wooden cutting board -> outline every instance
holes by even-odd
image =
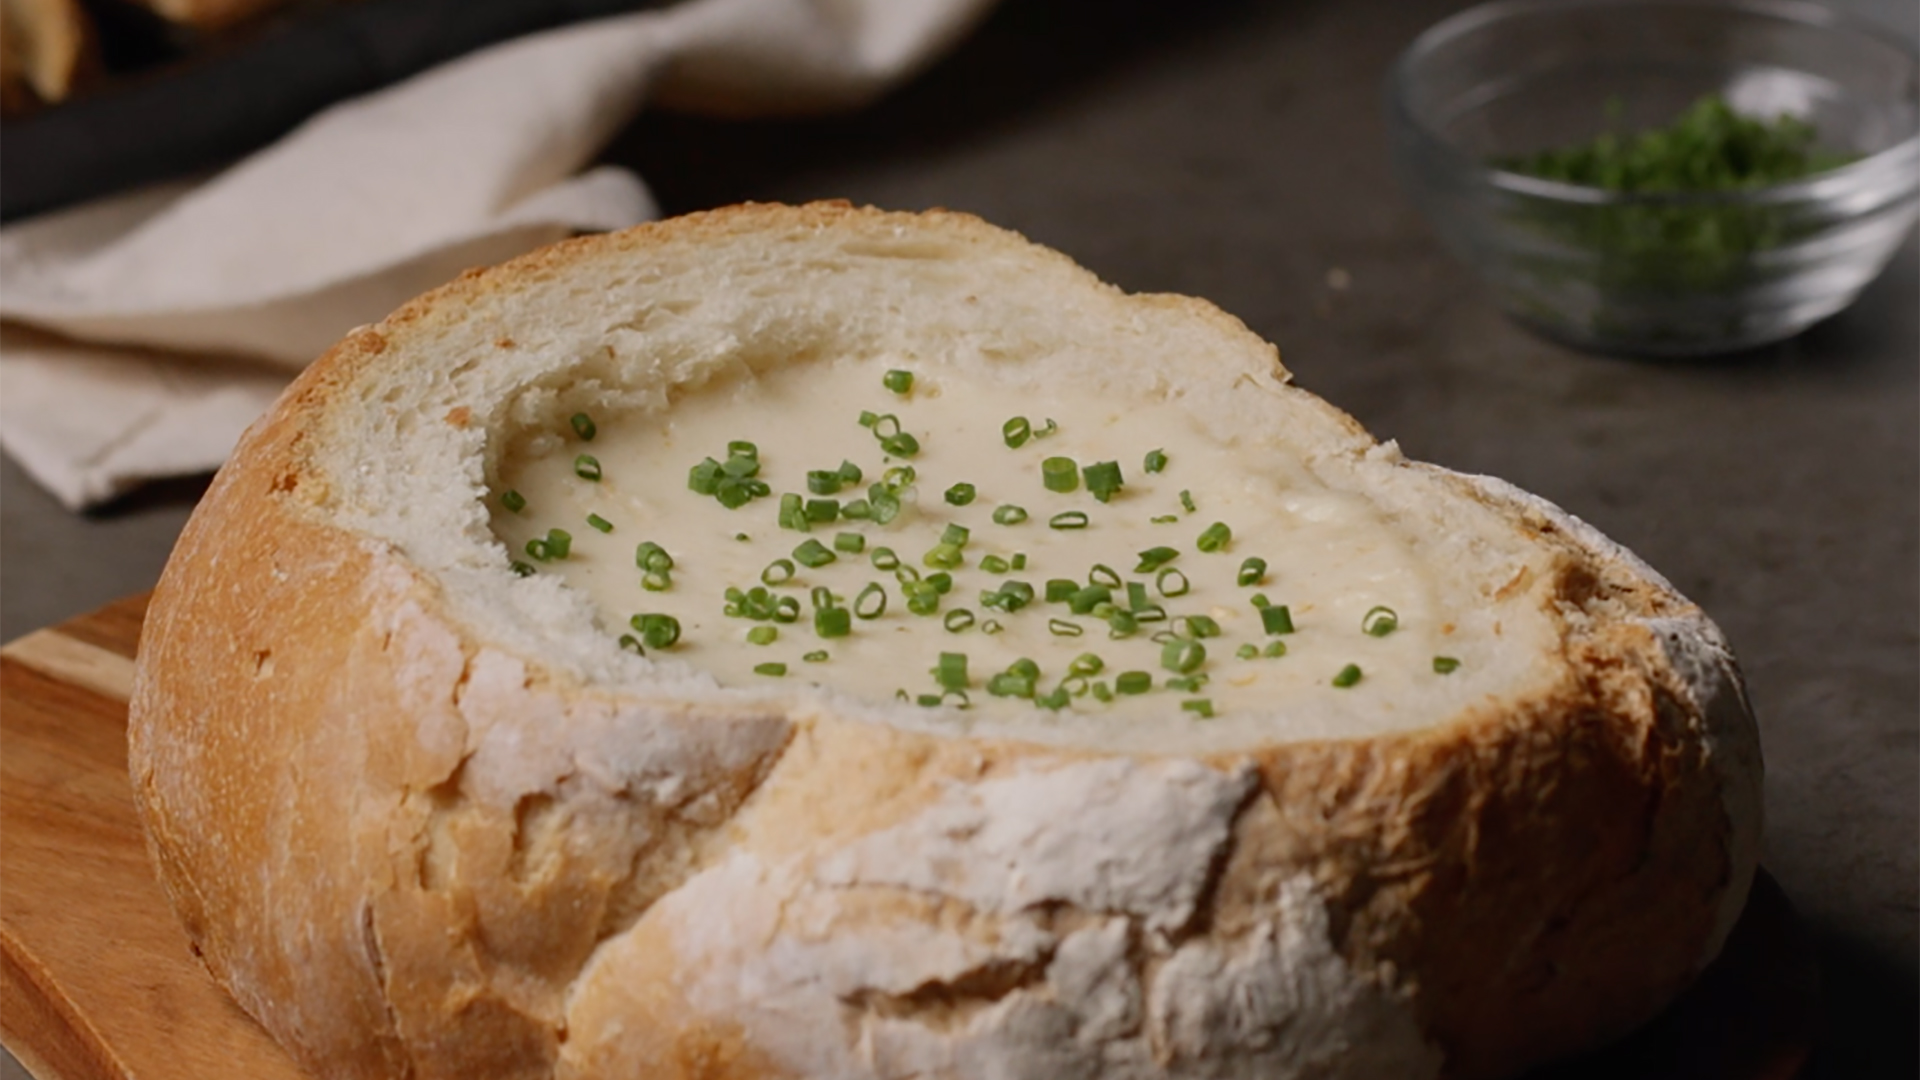
[[[194,958],[150,871],[126,774],[126,706],[145,597],[139,595],[53,629],[38,631],[0,648],[0,1039],[41,1080],[308,1080],[213,981]],[[1808,1057],[1820,1027],[1818,977],[1809,940],[1777,885],[1763,873],[1725,952],[1690,992],[1640,1034],[1606,1051],[1535,1072],[1528,1080],[1793,1080]]]

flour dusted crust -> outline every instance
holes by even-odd
[[[903,215],[821,204],[738,207],[561,245],[448,285],[340,343],[249,433],[195,515],[152,601],[132,710],[131,771],[155,863],[191,939],[214,975],[312,1072],[327,1077],[1050,1077],[1496,1078],[1618,1036],[1656,1013],[1715,955],[1746,895],[1759,830],[1759,752],[1736,668],[1713,624],[1646,566],[1568,514],[1499,482],[1404,461],[1331,407],[1290,386],[1270,347],[1199,301],[1121,295],[1054,254],[960,214]],[[1076,340],[1098,329],[1139,345],[1141,379],[1218,404],[1228,425],[1281,415],[1312,437],[1317,468],[1401,515],[1427,515],[1486,611],[1542,635],[1490,685],[1413,730],[1365,738],[1187,742],[1121,752],[1006,722],[944,729],[915,712],[823,693],[727,691],[692,673],[626,656],[587,632],[591,612],[564,588],[510,577],[480,503],[496,443],[533,395],[565,409],[576,392],[653,405],[729,363],[776,364],[808,342],[919,341],[934,365],[945,342],[991,351],[1044,341],[1070,371]],[[687,330],[679,279],[698,280],[725,325]],[[816,301],[852,276],[866,304]],[[1148,354],[1177,349],[1187,367],[1177,383]]]

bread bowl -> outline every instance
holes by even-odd
[[[131,708],[131,772],[160,880],[209,971],[317,1077],[749,1077],[1042,1076],[1499,1077],[1616,1037],[1657,1012],[1715,955],[1745,900],[1760,824],[1758,744],[1736,666],[1717,628],[1655,572],[1575,518],[1504,483],[1411,462],[1290,381],[1273,348],[1203,301],[1120,293],[1058,255],[966,216],[819,205],[736,207],[567,243],[460,279],[341,341],[248,433],[189,524],[152,600]],[[844,447],[870,487],[866,517],[804,520],[808,472],[834,472]],[[1093,584],[1092,565],[1116,572],[1106,603],[1005,597],[1014,578]],[[703,481],[736,455],[768,489],[730,507]],[[946,570],[954,582],[926,614],[907,609],[908,585]],[[992,681],[1010,655],[1051,646],[1037,680]],[[893,608],[826,622],[878,583]],[[1158,606],[1170,617],[1165,641],[1127,621]],[[1121,669],[1146,671],[1147,693],[1118,694]],[[830,563],[788,557],[831,536]],[[876,566],[883,542],[916,571]],[[900,505],[884,525],[871,512],[889,491]],[[973,658],[957,680],[943,652]],[[1141,559],[1114,567],[1108,542]]]

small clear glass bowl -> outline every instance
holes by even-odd
[[[1421,35],[1399,59],[1388,80],[1395,167],[1446,246],[1484,278],[1507,313],[1551,337],[1604,352],[1660,356],[1703,355],[1745,349],[1785,338],[1846,307],[1891,259],[1920,208],[1920,60],[1910,43],[1824,7],[1787,0],[1499,0],[1452,16]],[[1529,177],[1488,164],[1541,150],[1585,143],[1603,132],[1665,126],[1706,94],[1719,94],[1739,113],[1769,118],[1785,114],[1814,123],[1818,149],[1856,158],[1842,167],[1776,186],[1713,194],[1631,194]]]

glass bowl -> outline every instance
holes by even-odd
[[[1660,356],[1704,355],[1749,348],[1784,338],[1847,306],[1893,257],[1920,207],[1920,61],[1910,43],[1824,7],[1787,0],[1500,0],[1457,14],[1426,31],[1403,54],[1389,75],[1389,118],[1396,169],[1446,246],[1484,278],[1507,313],[1551,337],[1598,351]],[[1719,94],[1737,113],[1769,119],[1787,114],[1815,125],[1816,149],[1852,157],[1851,163],[1798,181],[1723,193],[1625,193],[1520,175],[1489,163],[1590,141],[1601,134],[1667,125],[1706,94]]]

